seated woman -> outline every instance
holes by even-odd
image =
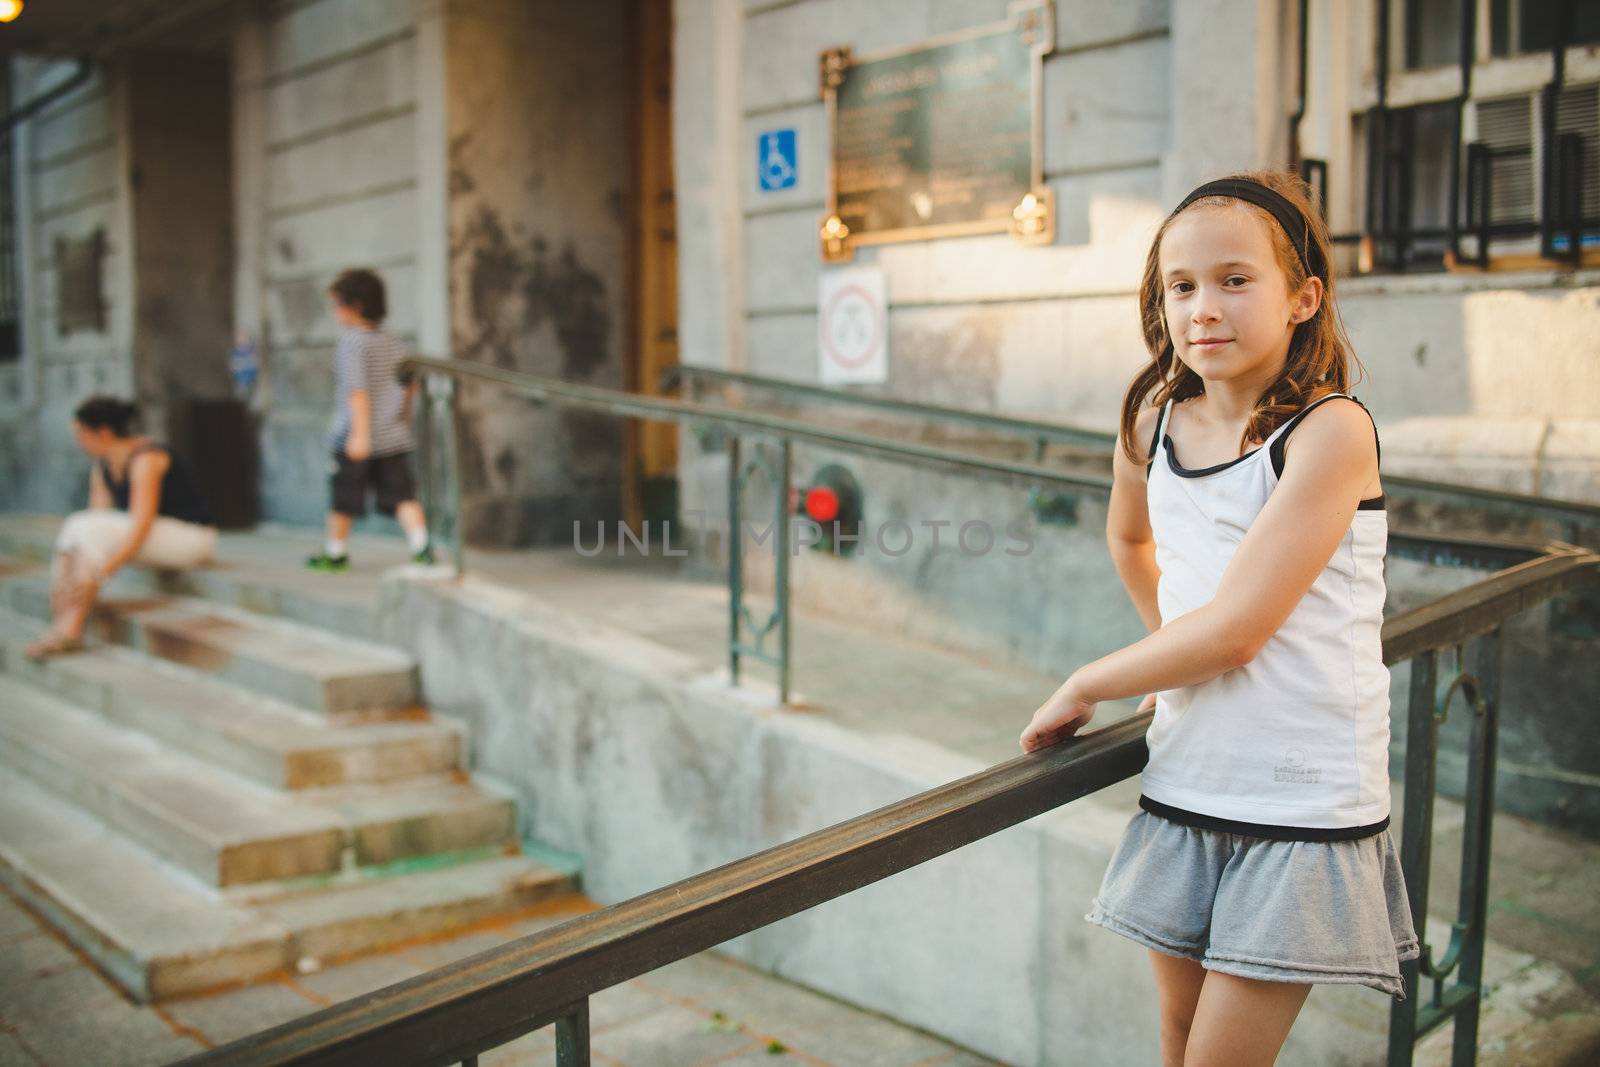
[[[89,477],[89,509],[72,514],[66,520],[56,541],[51,584],[52,629],[25,650],[34,659],[77,649],[100,587],[120,568],[129,563],[172,569],[189,569],[212,559],[218,533],[184,465],[165,446],[130,432],[137,410],[134,405],[109,397],[94,397],[84,402],[74,413],[74,430],[78,445],[94,460]]]

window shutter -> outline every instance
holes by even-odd
[[[1600,82],[1563,88],[1558,97],[1556,109],[1556,129],[1558,134],[1575,133],[1583,138],[1582,152],[1584,181],[1583,200],[1583,215],[1586,220],[1600,217]]]
[[[1493,158],[1492,163],[1492,197],[1490,217],[1493,223],[1532,222],[1537,216],[1535,172],[1533,155],[1531,151],[1525,154]],[[1535,139],[1533,97],[1525,96],[1476,101],[1477,140],[1486,144],[1493,150],[1529,149]]]

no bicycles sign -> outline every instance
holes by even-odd
[[[881,383],[887,380],[887,341],[886,286],[883,272],[877,268],[852,267],[822,271],[819,283],[818,345],[819,355],[819,381],[825,384],[856,383]]]

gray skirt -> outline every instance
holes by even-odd
[[[1133,816],[1115,852],[1086,920],[1162,953],[1197,960],[1207,969],[1249,978],[1289,982],[1362,984],[1405,1000],[1400,964],[1420,954],[1397,849],[1388,830],[1360,840],[1323,842],[1275,841],[1183,825],[1141,810]]]

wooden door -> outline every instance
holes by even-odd
[[[636,50],[637,55],[635,92],[636,200],[633,266],[635,296],[631,388],[640,393],[659,394],[662,373],[679,362],[677,332],[677,255],[672,136],[672,0],[638,0]],[[627,455],[628,469],[627,519],[633,524],[647,518],[654,524],[677,515],[677,430],[674,424],[630,420]]]

